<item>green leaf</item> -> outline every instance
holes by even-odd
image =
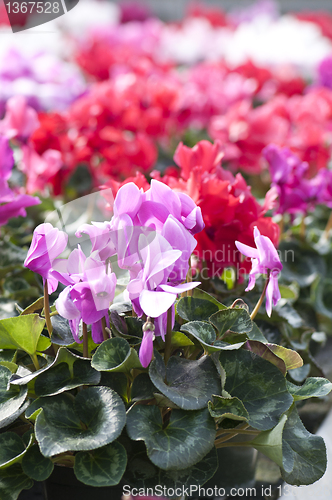
[[[286,320],[292,328],[300,328],[303,324],[303,320],[302,318],[294,308],[288,303],[287,303],[283,305],[282,306],[280,302],[273,311],[273,318],[278,317],[282,319],[280,320]]]
[[[116,392],[123,398],[125,402],[128,402],[128,396],[127,391],[128,379],[124,373],[116,372],[101,372],[101,377],[99,385],[108,387]]]
[[[97,385],[100,380],[100,373],[93,368],[91,366],[90,360],[82,358],[72,353],[64,347],[61,347],[58,352],[55,360],[49,367],[36,377],[35,386],[35,392],[37,396],[53,395],[85,385]]]
[[[156,486],[169,489],[172,488],[190,488],[190,486],[201,486],[213,477],[218,467],[217,449],[213,448],[202,460],[190,467],[179,470],[163,470],[153,465],[149,459],[145,450],[132,454],[124,478],[125,483],[137,488],[155,488]]]
[[[246,349],[256,354],[262,358],[265,359],[276,366],[285,376],[287,372],[286,363],[279,357],[273,353],[268,344],[263,343],[255,341],[248,341],[246,345]]]
[[[64,318],[59,315],[51,316],[51,322],[53,327],[52,338],[52,343],[62,346],[67,346],[72,345],[75,341],[72,334],[69,324],[68,320]]]
[[[212,401],[209,401],[208,406],[209,411],[212,417],[216,418],[220,421],[224,418],[228,418],[232,420],[248,421],[249,415],[242,402],[238,398],[234,397],[230,398],[226,398],[221,396],[213,396]]]
[[[117,337],[105,341],[98,347],[92,358],[91,366],[99,371],[120,372],[128,372],[134,368],[142,368],[137,353],[129,344],[125,339]]]
[[[24,489],[30,489],[33,485],[33,481],[27,475],[23,473],[21,466],[18,463],[12,466],[2,470],[0,470],[0,496],[1,500],[17,500],[19,493]]]
[[[288,418],[283,431],[283,458],[282,477],[287,483],[298,486],[311,484],[321,478],[325,472],[327,463],[325,442],[322,437],[313,435],[305,429],[298,415],[295,404],[287,414]]]
[[[4,319],[0,320],[0,348],[5,349],[21,349],[31,355],[36,353],[38,341],[45,324],[45,320],[41,319],[36,313],[27,315]]]
[[[34,445],[24,454],[22,461],[22,468],[24,473],[36,481],[43,481],[47,479],[51,474],[54,468],[54,464],[50,459],[43,456],[40,451],[38,445]]]
[[[282,415],[282,416],[279,422],[273,429],[261,432],[258,436],[255,437],[250,443],[254,448],[265,455],[279,465],[281,468],[283,463],[282,444],[282,436],[286,421],[287,421],[287,415]]]
[[[3,427],[3,423],[14,414],[16,413],[23,404],[26,398],[27,392],[27,387],[15,387],[11,386],[7,388],[12,375],[11,371],[7,368],[3,366],[0,366],[0,428]]]
[[[131,389],[131,401],[149,400],[154,398],[154,392],[156,392],[156,388],[152,382],[148,374],[146,373],[142,373],[135,377]]]
[[[273,353],[284,361],[287,371],[291,369],[299,368],[299,367],[303,366],[303,361],[300,355],[295,351],[276,344],[267,343],[267,346]]]
[[[289,374],[292,379],[297,382],[303,382],[308,376],[310,372],[311,368],[310,364],[308,363],[301,366],[303,367],[292,369],[294,370],[289,370]]]
[[[217,351],[224,350],[228,350],[239,349],[244,343],[243,341],[235,344],[229,344],[222,341],[216,340],[216,335],[215,330],[211,324],[207,322],[199,321],[194,321],[184,324],[180,329],[189,333],[197,339],[201,344],[205,351],[209,354]]]
[[[226,372],[226,378],[225,389],[231,396],[239,398],[243,403],[249,414],[249,424],[253,427],[259,430],[267,430],[275,426],[278,422],[280,417],[290,406],[293,400],[292,396],[288,393],[284,376],[274,365],[251,352],[247,351],[241,350],[227,352],[223,351],[219,354],[219,359]]]
[[[50,347],[52,343],[49,337],[47,337],[43,335],[42,334],[39,338],[36,349],[39,353],[40,352],[47,350]]]
[[[143,440],[147,448],[147,453],[152,463],[163,469],[168,470],[186,469],[202,460],[207,453],[213,448],[216,433],[215,424],[207,409],[192,411],[172,410],[170,419],[166,427],[164,425],[161,416],[160,410],[155,406],[136,405],[131,408],[127,415],[127,432],[130,438],[134,440]]]
[[[281,296],[282,299],[285,299],[293,301],[297,299],[298,297],[298,293],[296,293],[296,291],[289,286],[279,284],[279,289]]]
[[[218,312],[212,315],[209,319],[211,323],[215,326],[219,334],[218,337],[221,337],[229,330],[233,332],[243,334],[251,331],[253,327],[252,321],[248,313],[245,309],[241,308],[235,308],[233,309],[226,309]]]
[[[127,465],[127,455],[124,447],[118,442],[113,443],[89,452],[79,452],[75,457],[74,471],[78,480],[87,485],[98,487],[114,486],[120,482]]]
[[[259,328],[256,323],[253,322],[253,327],[251,331],[246,333],[248,334],[247,335],[250,340],[255,340],[260,342],[267,343],[268,342],[266,338],[263,334]]]
[[[171,343],[173,347],[182,347],[191,346],[195,344],[183,333],[175,331],[177,332],[174,332],[173,330],[172,335]]]
[[[16,433],[12,432],[6,432],[0,435],[0,469],[3,469],[12,465],[16,462],[20,460],[24,454],[26,450],[25,446],[22,440]]]
[[[332,383],[328,380],[324,378],[318,377],[309,377],[302,386],[298,386],[291,383],[287,381],[287,386],[288,390],[292,395],[295,401],[307,399],[313,397],[321,397],[325,396],[331,392],[332,388]]]
[[[211,295],[203,290],[199,288],[194,288],[192,292],[192,297],[195,299],[200,299],[207,300],[217,306],[219,310],[226,309],[226,306],[221,303],[215,298]]]
[[[10,362],[2,361],[0,361],[0,365],[5,367],[9,369],[12,373],[15,373],[17,371],[18,367],[18,365],[14,363]]]
[[[187,321],[202,321],[207,320],[213,314],[219,310],[219,306],[208,300],[195,298],[191,297],[182,297],[177,304],[177,312],[179,316]]]
[[[29,402],[27,401],[21,405],[17,410],[7,417],[3,418],[1,418],[0,423],[0,428],[4,428],[12,424],[19,416],[25,412],[29,405]]]
[[[143,336],[143,332],[142,328],[144,323],[142,319],[136,317],[130,316],[126,316],[122,319],[124,319],[127,327],[127,332],[128,336],[130,336],[137,337],[141,339]]]
[[[185,410],[197,410],[206,407],[213,394],[219,394],[221,391],[221,384],[220,377],[214,364],[210,357],[206,356],[202,356],[199,360],[188,360],[180,357],[172,356],[169,360],[166,369],[163,360],[159,353],[155,350],[155,358],[150,365],[149,374],[152,381],[159,391],[163,394],[179,407]]]
[[[25,414],[27,419],[39,408],[43,408],[36,418],[35,434],[42,453],[46,458],[67,451],[79,451],[92,450],[110,443],[119,436],[125,424],[126,417],[124,404],[118,394],[106,387],[89,387],[78,393],[75,398],[65,392],[52,397],[39,398],[32,403]]]
[[[44,298],[43,296],[39,298],[34,302],[26,308],[21,312],[21,315],[25,315],[30,314],[37,312],[41,312],[43,310],[44,306]]]

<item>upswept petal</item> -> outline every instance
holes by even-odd
[[[159,316],[164,313],[172,306],[176,299],[176,294],[160,291],[152,291],[144,289],[140,295],[139,299],[140,305],[142,309],[146,315],[154,318]]]

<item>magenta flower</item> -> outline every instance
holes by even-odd
[[[143,333],[143,337],[140,348],[139,353],[139,358],[141,363],[144,368],[147,368],[152,358],[153,352],[153,341],[155,337],[153,329],[146,329]]]
[[[266,290],[266,309],[268,316],[271,316],[272,310],[272,302],[275,307],[281,297],[278,284],[278,276],[283,267],[280,261],[277,251],[272,242],[268,237],[262,235],[256,226],[254,229],[254,239],[257,248],[250,247],[237,241],[235,243],[236,246],[241,253],[247,257],[251,258],[252,264],[252,268],[249,274],[249,282],[246,291],[250,291],[254,288],[256,279],[256,274],[268,274],[268,284]]]
[[[25,194],[18,189],[14,190],[10,188],[8,183],[14,164],[13,152],[10,147],[8,139],[0,135],[0,226],[6,224],[10,218],[21,216],[26,217],[26,212],[24,208],[41,203],[39,199]]]
[[[43,277],[43,281],[48,280],[48,292],[51,293],[55,291],[58,285],[58,280],[52,276],[53,264],[55,260],[65,249],[67,244],[68,236],[65,232],[53,227],[49,222],[38,225],[34,232],[32,241],[24,265],[31,270],[39,274]]]
[[[302,162],[301,159],[287,148],[281,148],[278,146],[271,144],[263,149],[263,155],[269,164],[272,183],[272,188],[277,191],[279,200],[279,206],[276,213],[288,213],[292,215],[300,212],[305,214],[310,210],[314,209],[316,205],[321,203],[330,205],[331,201],[331,189],[329,193],[329,186],[331,182],[331,172],[326,169],[321,169],[315,177],[307,178],[309,167],[308,162]]]
[[[106,267],[104,263],[98,259],[98,251],[94,252],[91,256],[85,259],[79,248],[80,255],[76,252],[75,257],[67,266],[67,270],[75,272],[71,281],[70,274],[65,275],[65,281],[75,283],[66,287],[60,294],[56,302],[56,308],[60,315],[69,320],[73,335],[76,341],[80,342],[78,335],[78,328],[81,320],[87,324],[91,324],[92,337],[95,343],[99,343],[103,340],[101,320],[105,316],[107,325],[109,323],[108,310],[110,304],[113,300],[116,286],[116,278],[115,274],[106,272]],[[76,281],[80,277],[82,281]],[[62,276],[59,272],[57,276]]]

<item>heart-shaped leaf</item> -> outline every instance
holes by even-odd
[[[151,380],[158,390],[179,407],[185,410],[197,410],[206,407],[213,394],[219,394],[221,391],[221,382],[220,377],[214,364],[210,357],[204,356],[197,360],[189,360],[174,356],[170,357],[166,369],[162,358],[159,353],[155,350],[155,358],[150,366],[149,373]]]
[[[161,416],[160,410],[155,406],[136,405],[131,408],[127,415],[127,431],[130,438],[134,440],[143,440],[146,446],[148,455],[152,463],[165,470],[177,470],[185,469],[199,462],[213,447],[216,433],[215,424],[207,409],[190,411],[176,410],[172,410],[171,416],[167,426],[164,426]]]
[[[44,296],[40,297],[34,302],[22,311],[21,314],[22,315],[32,314],[36,312],[40,312],[43,310],[44,306]]]
[[[305,429],[294,405],[287,414],[288,418],[283,431],[283,443],[282,447],[283,457],[282,477],[287,483],[298,486],[311,484],[321,478],[325,472],[327,463],[325,442],[322,437],[313,435]]]
[[[100,386],[105,386],[110,388],[119,394],[125,402],[128,402],[128,379],[124,373],[116,372],[101,372]]]
[[[192,297],[195,299],[201,299],[206,300],[212,303],[217,306],[219,310],[226,309],[226,306],[221,303],[215,298],[211,295],[200,288],[194,288],[192,291]]]
[[[253,327],[251,331],[246,333],[248,334],[247,335],[250,340],[255,340],[260,342],[267,343],[268,342],[266,338],[263,334],[259,328],[256,323],[253,322]]]
[[[33,485],[33,480],[26,475],[19,464],[16,464],[12,466],[2,470],[0,470],[0,496],[1,500],[17,500],[20,492],[24,489],[30,489]]]
[[[142,373],[135,377],[131,389],[131,401],[149,400],[154,398],[154,394],[157,390],[147,373]]]
[[[209,318],[210,322],[214,325],[218,332],[218,337],[220,338],[229,330],[236,333],[243,334],[251,331],[253,327],[253,323],[248,313],[245,309],[241,308],[228,308],[230,309],[221,310],[214,314]]]
[[[287,415],[283,414],[279,422],[273,429],[261,432],[250,443],[254,448],[265,455],[279,465],[281,468],[283,463],[282,444],[282,438],[283,432],[287,419]]]
[[[60,348],[58,352],[55,360],[49,368],[37,376],[34,389],[37,396],[53,395],[85,385],[96,385],[99,383],[101,375],[98,371],[91,367],[90,360],[82,358],[72,353],[65,348]]]
[[[217,396],[213,396],[212,401],[209,401],[208,408],[212,417],[217,418],[219,422],[224,418],[228,418],[232,420],[248,421],[249,415],[242,402],[236,397],[228,398]]]
[[[176,331],[173,331],[172,334],[171,341],[171,345],[174,347],[180,347],[193,346],[194,344],[184,333]]]
[[[52,397],[39,398],[32,403],[26,413],[26,418],[30,417],[41,407],[42,411],[38,414],[35,425],[35,434],[42,453],[46,458],[67,451],[82,451],[95,449],[110,443],[119,436],[125,424],[126,417],[124,404],[118,394],[106,387],[88,387],[77,394],[75,398],[65,392]]]
[[[52,343],[62,346],[69,346],[75,342],[68,320],[64,318],[59,315],[51,316],[51,321],[53,329],[52,336]]]
[[[207,320],[213,314],[219,310],[219,306],[214,303],[204,299],[189,297],[182,297],[177,304],[177,312],[180,317],[187,321],[202,321]]]
[[[225,390],[233,397],[240,398],[249,414],[249,424],[253,427],[260,430],[267,430],[275,426],[278,422],[280,417],[290,406],[293,400],[292,396],[288,393],[284,376],[274,365],[251,352],[240,349],[241,350],[227,352],[221,351],[219,359],[226,372],[226,377]]]
[[[108,445],[89,452],[81,451],[75,457],[74,471],[78,480],[87,485],[98,487],[114,486],[119,483],[125,471],[127,463],[127,456],[125,448],[119,442],[114,442]]]
[[[318,377],[309,377],[302,386],[298,386],[291,383],[287,381],[287,386],[288,390],[292,395],[295,401],[307,399],[313,397],[321,397],[325,396],[331,392],[332,388],[332,383],[328,380],[324,378]]]
[[[217,351],[224,350],[231,350],[238,349],[243,346],[244,342],[245,341],[241,341],[234,344],[221,341],[216,339],[216,334],[215,330],[211,324],[207,322],[199,321],[193,321],[187,323],[181,327],[181,331],[182,330],[189,333],[196,338],[200,342],[206,353],[210,354]]]
[[[41,319],[37,314],[29,314],[27,315],[14,317],[0,320],[0,348],[5,349],[22,349],[30,355],[32,355],[36,353],[38,341],[45,324],[45,320]]]
[[[4,469],[12,465],[21,460],[27,449],[24,444],[23,440],[14,432],[7,432],[0,434],[0,469]],[[30,447],[33,439],[32,435],[28,447]]]
[[[30,403],[27,401],[21,405],[17,411],[13,413],[9,416],[5,418],[0,420],[0,429],[3,428],[4,428],[10,425],[21,415],[25,412],[28,407]]]
[[[187,494],[190,495],[190,488],[202,486],[207,481],[213,477],[218,467],[217,449],[213,448],[201,461],[186,469],[176,470],[163,470],[152,464],[147,455],[145,449],[132,454],[125,474],[123,479],[125,483],[137,488],[153,488],[160,487],[169,489],[172,488],[176,489],[179,488],[181,492],[187,489]]]
[[[284,361],[270,350],[267,344],[255,341],[248,341],[245,346],[245,350],[246,349],[253,352],[262,358],[265,359],[276,366],[285,376],[287,372],[287,369]]]
[[[129,344],[125,339],[118,337],[112,338],[105,341],[98,347],[92,358],[91,366],[99,371],[120,372],[128,372],[134,368],[142,368],[137,353]]]
[[[16,387],[10,386],[8,389],[8,385],[12,375],[11,371],[7,368],[3,366],[0,366],[0,427],[2,427],[2,422],[7,422],[7,419],[17,412],[23,404],[26,398],[27,392],[27,387]]]
[[[38,445],[34,444],[24,455],[22,461],[22,466],[23,472],[36,481],[43,481],[47,479],[51,474],[54,468],[54,464],[50,459],[43,456],[40,451]]]

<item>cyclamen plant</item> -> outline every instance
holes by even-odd
[[[49,477],[56,465],[71,467],[80,482],[95,487],[112,486],[122,482],[137,487],[202,485],[215,475],[218,465],[218,449],[240,445],[257,449],[277,463],[286,482],[297,485],[313,483],[325,473],[326,455],[323,439],[312,435],[304,427],[297,412],[296,401],[329,394],[332,384],[323,378],[310,378],[301,386],[290,383],[286,377],[289,370],[303,365],[299,353],[267,341],[254,320],[266,293],[266,307],[268,315],[279,300],[278,278],[282,266],[272,241],[254,228],[255,249],[237,242],[238,249],[252,260],[248,292],[254,287],[256,274],[267,274],[264,292],[250,315],[245,302],[237,300],[229,308],[198,287],[200,282],[191,282],[190,258],[196,246],[195,236],[204,226],[200,210],[188,195],[175,192],[154,179],[146,193],[130,182],[119,190],[114,202],[112,219],[103,223],[85,224],[77,229],[77,237],[87,234],[91,242],[91,252],[86,256],[81,247],[75,248],[66,259],[60,257],[67,244],[67,234],[47,222],[36,228],[25,265],[44,278],[44,296],[21,312],[19,316],[0,320],[0,347],[7,362],[0,365],[0,428],[0,490],[2,500],[15,500],[22,489],[32,487],[32,480],[42,481]],[[129,275],[122,301],[114,300],[117,282],[116,267]],[[50,307],[47,296],[57,288],[59,281],[64,287],[54,305]],[[234,436],[244,436],[244,442],[234,442]]]

